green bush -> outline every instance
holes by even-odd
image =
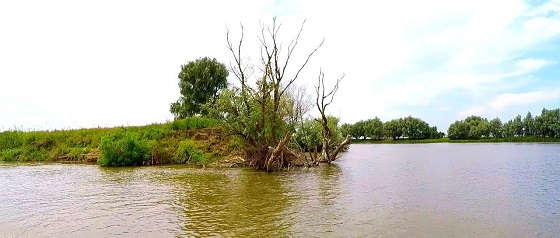
[[[121,166],[125,166],[142,165],[150,156],[150,150],[147,141],[140,139],[140,136],[134,133],[124,131],[105,136],[101,138],[100,148],[102,156],[97,162],[102,166],[108,166],[112,167]]]
[[[195,143],[191,140],[187,140],[180,142],[175,156],[175,162],[177,163],[181,163],[183,164],[188,162],[192,163],[201,164],[205,163],[208,159],[208,156],[197,148]]]
[[[24,141],[23,136],[24,133],[19,131],[6,131],[0,133],[0,150],[10,149],[18,147],[22,145]]]
[[[176,120],[171,123],[170,126],[172,130],[179,130],[193,129],[210,128],[215,127],[218,125],[218,121],[214,119],[202,117],[189,117],[180,120]]]
[[[10,149],[4,150],[0,152],[0,161],[17,161],[19,156],[22,154],[22,150],[18,148],[13,148],[15,149]]]
[[[305,120],[303,123],[297,126],[295,131],[294,138],[296,142],[301,149],[305,151],[315,151],[313,150],[322,151],[322,126],[319,121],[315,120]],[[344,140],[341,129],[338,125],[339,119],[332,116],[328,116],[327,119],[328,123],[328,127],[330,130],[331,137],[330,139],[331,143],[330,143],[329,147],[335,147]]]

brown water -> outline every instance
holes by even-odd
[[[179,167],[102,168],[95,165],[72,165],[64,164],[22,165],[6,164],[0,165],[0,237],[164,237],[187,236],[238,236],[281,237],[285,236],[340,237],[372,236],[457,237],[560,237],[560,144],[422,144],[418,145],[352,145],[349,152],[334,165],[279,173],[266,173],[245,169],[198,169]]]

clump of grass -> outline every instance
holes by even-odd
[[[185,140],[180,142],[176,153],[174,159],[176,163],[179,163],[183,164],[189,162],[187,163],[200,164],[205,164],[208,160],[209,158],[210,157],[200,150],[199,150],[194,141],[190,140]]]
[[[98,165],[105,166],[115,167],[120,166],[126,166],[143,165],[150,156],[150,149],[147,141],[143,139],[136,133],[130,132],[123,130],[122,132],[118,132],[114,134],[102,137],[100,147],[102,155],[98,161]]]
[[[22,154],[22,150],[18,148],[10,148],[12,149],[7,149],[0,152],[0,161],[10,161],[8,162],[14,161],[18,161],[18,157]]]

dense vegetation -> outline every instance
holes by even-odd
[[[530,112],[523,118],[519,115],[503,124],[498,117],[489,121],[485,118],[474,116],[470,116],[463,120],[454,122],[448,129],[448,137],[451,139],[470,139],[493,138],[506,138],[529,137],[552,138],[560,138],[560,109],[549,110],[543,109],[540,115],[533,117]]]
[[[357,122],[353,124],[343,124],[341,127],[344,135],[350,135],[356,139],[362,139],[379,140],[391,138],[394,140],[405,139],[411,139],[415,140],[422,139],[435,139],[442,138],[445,134],[438,132],[436,127],[432,127],[427,123],[420,119],[409,116],[408,117],[391,120],[384,123],[378,118],[371,119]]]
[[[216,120],[198,117],[191,117],[169,123],[134,127],[102,128],[71,130],[41,131],[24,132],[20,131],[6,131],[0,133],[0,161],[55,161],[59,160],[72,161],[86,161],[91,158],[102,166],[121,166],[159,164],[178,163],[204,164],[212,158],[221,156],[219,148],[203,148],[208,139],[208,132],[200,131],[209,128],[214,128],[219,124]],[[195,137],[201,134],[205,137],[197,141]],[[230,143],[224,136],[224,144]]]
[[[181,96],[178,101],[171,104],[170,110],[177,120],[191,116],[204,114],[202,106],[208,103],[213,103],[216,99],[219,90],[227,86],[227,81],[228,71],[224,65],[220,63],[215,59],[204,57],[181,66],[181,70],[178,76],[179,80],[179,85]]]

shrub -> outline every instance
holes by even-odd
[[[186,163],[188,162],[195,163],[199,164],[204,163],[208,160],[208,156],[201,151],[197,148],[195,143],[191,140],[187,140],[180,142],[175,156],[175,162],[180,163]]]
[[[150,156],[150,150],[147,141],[143,140],[136,134],[126,131],[122,131],[114,134],[105,136],[101,138],[100,149],[102,155],[98,162],[101,166],[109,166],[113,167],[118,166],[125,166],[142,165]]]
[[[23,143],[23,133],[18,131],[6,131],[0,133],[0,150],[9,149],[15,148],[21,146]]]
[[[296,127],[296,131],[294,135],[294,139],[300,148],[305,151],[314,151],[316,148],[318,152],[322,150],[322,127],[320,123],[316,120],[305,120],[304,122]],[[330,143],[329,147],[334,147],[343,141],[342,131],[338,125],[338,118],[329,115],[327,119],[328,123],[328,127],[331,131]]]
[[[0,161],[17,161],[19,156],[22,154],[22,150],[18,148],[13,148],[15,149],[10,149],[1,151],[0,154]]]

